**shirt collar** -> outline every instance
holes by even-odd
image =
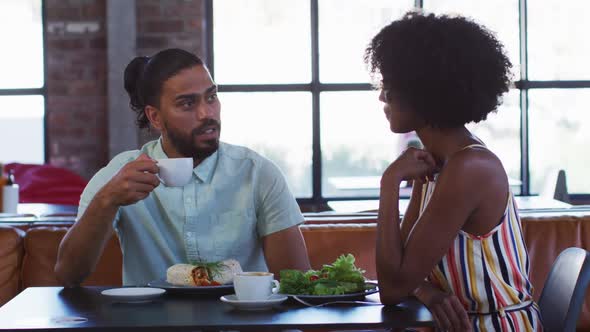
[[[222,145],[220,141],[218,150],[204,160],[192,170],[197,178],[201,183],[206,183],[210,182],[218,159],[219,153],[219,148],[220,150]],[[153,155],[154,159],[168,158],[162,147],[162,137],[160,137],[153,151]]]
[[[217,150],[213,154],[208,157],[195,167],[193,171],[197,178],[203,183],[209,183],[213,175],[215,167],[217,163],[219,156],[219,150],[221,147],[221,143]]]
[[[168,157],[164,151],[163,152],[162,143],[162,138],[160,137],[157,142],[157,143],[154,147],[153,151],[152,152],[153,159],[163,159],[168,158]]]

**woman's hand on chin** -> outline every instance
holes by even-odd
[[[398,185],[402,180],[415,181],[422,183],[429,179],[433,178],[434,174],[438,169],[435,159],[430,153],[421,149],[409,148],[401,154],[384,172],[381,181],[381,185],[384,186]]]

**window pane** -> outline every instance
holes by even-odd
[[[568,191],[572,193],[590,193],[590,182],[588,174],[588,165],[590,165],[590,153],[588,153],[590,144],[590,114],[588,105],[590,105],[590,89],[575,89],[569,90],[553,89],[543,90],[529,90],[529,149],[531,184],[531,192],[539,193],[544,189],[546,180],[551,179],[553,174],[562,168],[566,172]]]
[[[275,0],[215,0],[214,5],[214,16],[213,20],[214,28],[215,80],[220,84],[309,83],[311,79],[310,22],[310,14],[309,1]]]
[[[42,31],[41,0],[1,0],[0,5],[0,39],[2,43],[2,50],[0,54],[0,89],[33,88],[43,87],[44,81],[43,56],[43,36]]]
[[[504,95],[503,103],[498,108],[497,113],[490,114],[486,120],[476,124],[469,124],[467,127],[478,137],[483,140],[490,150],[494,152],[500,159],[508,175],[512,190],[514,194],[520,194],[520,187],[521,183],[520,174],[521,169],[520,138],[520,94],[519,90],[511,90],[508,94]]]
[[[0,161],[6,163],[15,162],[24,163],[43,164],[45,160],[44,157],[44,98],[41,96],[0,96],[0,141],[4,143],[0,145]]]
[[[389,124],[383,111],[383,105],[378,99],[378,91],[363,91],[347,92],[326,92],[321,94],[321,133],[322,155],[322,193],[324,197],[378,197],[380,177],[387,166],[398,157],[399,153],[405,148],[408,140],[412,138],[414,134],[400,135],[392,133],[389,128]]]
[[[311,94],[304,92],[260,92],[258,93],[220,93],[222,126],[221,139],[225,142],[233,144],[246,146],[267,157],[277,164],[284,174],[294,195],[299,198],[308,198],[312,196],[312,127]]]
[[[527,1],[528,19],[528,59],[529,79],[536,80],[569,80],[590,79],[590,67],[587,62],[590,57],[590,44],[588,40],[588,31],[590,31],[590,22],[587,15],[590,10],[590,2],[583,0],[560,1],[556,0],[547,0],[543,1]]]
[[[365,2],[356,0],[319,0],[319,27],[320,81],[325,82],[337,83],[352,82],[369,82],[369,75],[363,60],[364,51],[373,36],[393,20],[398,19],[407,11],[413,8],[414,0],[393,1],[389,0],[372,0],[369,7]]]
[[[518,0],[496,0],[492,1],[486,0],[424,0],[424,7],[426,11],[438,14],[459,14],[463,16],[471,17],[476,22],[483,25],[490,30],[496,33],[498,39],[504,45],[510,60],[513,65],[512,72],[514,75],[514,80],[520,80],[519,39],[519,7]]]

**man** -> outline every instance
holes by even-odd
[[[204,64],[197,56],[179,49],[167,49],[153,56],[135,58],[125,69],[125,88],[129,94],[131,107],[136,113],[140,128],[150,125],[161,132],[160,139],[146,143],[140,150],[122,152],[92,178],[81,197],[77,220],[61,242],[55,269],[58,278],[64,285],[71,286],[79,284],[93,271],[107,242],[115,230],[119,238],[123,255],[123,285],[143,285],[151,281],[165,278],[167,268],[173,264],[197,261],[215,261],[231,258],[238,259],[244,270],[257,271],[269,270],[277,275],[281,269],[291,268],[305,270],[310,268],[304,242],[298,225],[304,221],[298,206],[289,190],[282,174],[274,164],[249,149],[220,142],[220,104],[217,98],[217,88]],[[194,168],[191,182],[183,187],[167,187],[159,183],[157,158],[193,157]]]

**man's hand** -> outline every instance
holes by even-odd
[[[420,287],[418,291],[415,294],[419,299],[422,302],[427,306],[437,323],[438,327],[444,331],[472,331],[471,323],[466,311],[457,297],[453,294],[442,291],[429,284],[422,284],[427,287]]]
[[[96,196],[99,196],[111,205],[116,207],[133,204],[146,198],[160,183],[156,175],[159,171],[156,161],[151,159],[145,154],[141,154],[137,159],[125,165],[100,191]]]

